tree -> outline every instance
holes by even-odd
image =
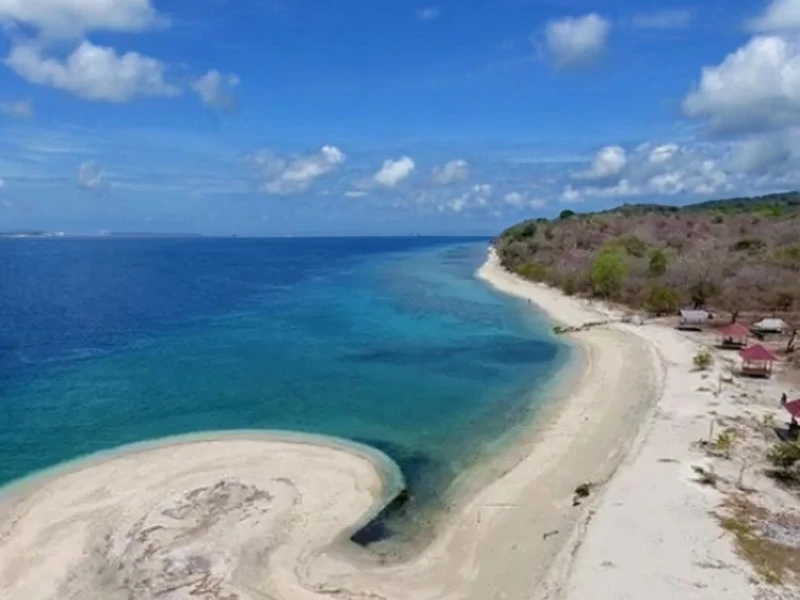
[[[608,249],[601,252],[594,260],[591,266],[590,273],[590,277],[594,293],[604,298],[610,298],[617,294],[621,288],[628,274],[628,269],[621,256],[614,249]]]
[[[661,277],[666,273],[668,265],[668,260],[666,254],[660,249],[656,249],[651,252],[648,268],[648,274],[652,277]]]
[[[648,249],[648,245],[638,237],[634,235],[629,235],[619,240],[620,245],[624,248],[628,255],[638,258],[644,257]]]
[[[645,302],[646,308],[655,315],[675,314],[680,306],[680,297],[677,291],[667,286],[659,285],[652,285],[649,290]]]
[[[703,277],[697,280],[689,286],[689,291],[694,309],[704,308],[712,297],[716,296],[719,292],[718,286],[713,281],[704,275]]]
[[[565,220],[570,218],[574,216],[575,212],[571,210],[567,209],[564,210],[560,212],[559,219],[561,220]]]

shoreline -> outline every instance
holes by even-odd
[[[237,592],[243,600],[268,594],[274,598],[369,597],[428,599],[441,598],[530,598],[539,589],[557,553],[564,548],[585,515],[587,506],[572,506],[574,488],[588,481],[602,486],[617,469],[661,392],[657,356],[651,344],[622,327],[608,326],[568,337],[586,351],[582,375],[573,382],[561,381],[565,395],[543,411],[547,413],[515,441],[519,457],[500,467],[488,484],[464,496],[447,510],[432,542],[406,561],[388,564],[341,538],[386,502],[386,477],[373,457],[336,445],[293,441],[261,434],[255,441],[226,436],[141,450],[137,453],[98,456],[95,463],[72,464],[73,471],[50,470],[9,507],[0,497],[0,513],[5,522],[0,538],[0,564],[12,565],[0,573],[0,594],[34,599],[103,597],[114,600],[125,586],[141,585],[142,598],[161,589],[180,590],[165,598],[188,598],[202,572],[204,585],[214,582],[213,598]],[[533,288],[502,270],[491,256],[478,275],[501,291],[527,298],[556,321],[571,325],[593,320],[592,311],[561,301],[559,291]],[[148,553],[129,542],[156,530],[158,565],[147,560]],[[77,580],[69,572],[101,572],[104,576]],[[634,378],[623,367],[638,365]],[[182,515],[177,525],[171,515]]]

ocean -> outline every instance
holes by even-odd
[[[134,442],[194,432],[245,429],[288,430],[327,434],[375,446],[397,462],[405,476],[412,503],[375,538],[395,534],[419,511],[439,506],[456,477],[495,454],[530,420],[548,396],[544,391],[571,355],[568,347],[554,338],[547,323],[525,304],[495,292],[473,276],[485,257],[488,240],[415,238],[260,239],[214,238],[38,238],[0,239],[0,485],[77,457]]]

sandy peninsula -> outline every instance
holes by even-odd
[[[677,339],[655,341],[635,326],[611,323],[569,335],[583,353],[582,369],[550,409],[518,442],[513,463],[498,461],[498,472],[489,484],[459,499],[442,518],[433,541],[409,560],[389,564],[347,541],[351,532],[383,506],[397,484],[396,473],[380,453],[327,439],[263,433],[174,440],[122,450],[54,470],[7,491],[0,503],[0,597],[15,600],[215,599],[236,600],[339,598],[364,600],[393,599],[527,599],[541,597],[593,598],[631,578],[626,592],[601,594],[604,598],[641,597],[640,581],[650,594],[656,576],[643,566],[653,551],[638,537],[639,521],[670,518],[643,504],[634,513],[617,507],[632,493],[654,487],[646,478],[628,475],[634,466],[628,461],[619,476],[614,477],[632,445],[640,458],[646,447],[640,432],[669,387],[670,356],[659,352],[662,344],[681,344]],[[523,282],[503,271],[492,254],[478,275],[501,291],[526,298],[559,324],[577,325],[610,317],[598,307],[568,299],[551,289]],[[574,503],[576,487],[592,482],[592,496]],[[593,525],[584,537],[588,516],[599,507]],[[614,557],[615,572],[604,566],[605,553]],[[689,485],[677,477],[672,486]]]

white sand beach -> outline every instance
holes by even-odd
[[[0,502],[0,597],[11,600],[90,599],[265,599],[300,600],[318,598],[431,600],[435,599],[632,598],[752,598],[749,566],[738,558],[711,513],[719,498],[691,480],[691,446],[708,428],[706,399],[696,392],[702,375],[690,371],[692,344],[663,326],[614,323],[569,335],[584,352],[584,371],[568,392],[520,442],[524,457],[483,488],[458,501],[443,518],[433,542],[409,561],[387,564],[347,540],[352,531],[385,503],[391,474],[380,454],[319,438],[286,437],[278,434],[222,436],[218,439],[178,440],[153,447],[140,447],[70,466],[25,483]],[[492,255],[478,275],[504,292],[527,298],[560,324],[577,325],[619,315],[507,274]],[[574,489],[584,483],[593,483],[591,497],[574,506]]]

